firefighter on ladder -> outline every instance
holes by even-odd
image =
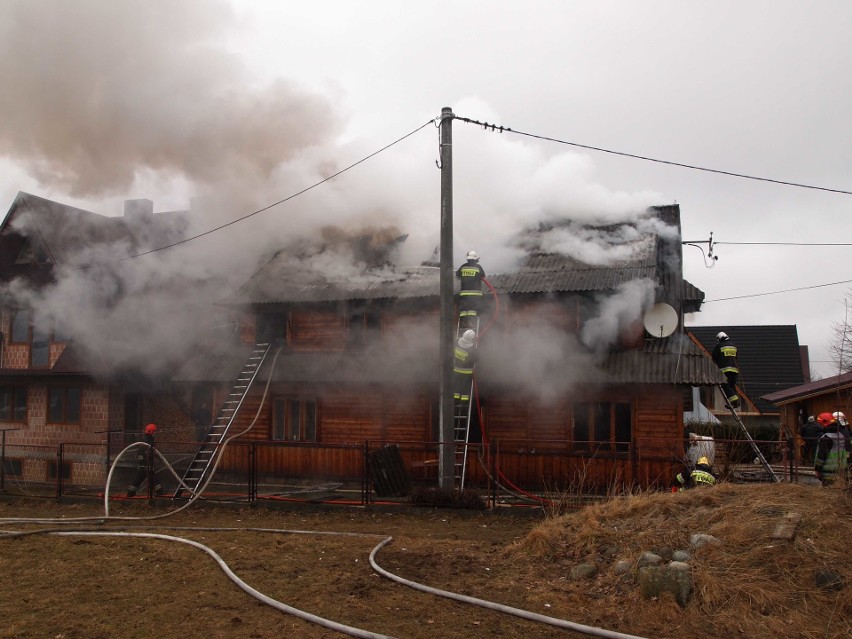
[[[467,261],[457,269],[456,276],[460,279],[459,306],[459,324],[461,328],[475,328],[478,314],[481,309],[483,300],[482,281],[485,276],[485,272],[479,262],[480,258],[476,252],[472,250],[466,254]]]
[[[476,354],[474,349],[476,337],[476,331],[467,328],[458,340],[454,351],[453,386],[455,405],[460,406],[469,405]]]
[[[739,409],[740,405],[740,400],[737,394],[736,386],[739,372],[737,362],[737,347],[725,332],[719,332],[716,337],[717,343],[713,350],[712,357],[714,362],[726,378],[726,382],[720,385],[725,396],[726,402],[726,407],[734,409]]]

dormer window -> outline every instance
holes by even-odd
[[[17,265],[24,265],[47,264],[49,261],[46,252],[41,244],[28,239],[26,243],[17,256],[15,263]]]

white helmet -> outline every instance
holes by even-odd
[[[478,255],[475,251],[472,250],[467,253],[466,258],[469,260],[473,260],[477,261],[480,259]]]
[[[723,332],[719,332],[716,336],[716,341],[719,342],[727,340],[728,338],[727,334]]]
[[[832,414],[836,421],[842,426],[846,426],[848,423],[845,416],[844,412],[837,411]]]
[[[471,348],[475,342],[476,334],[474,330],[468,329],[463,333],[461,337],[458,341],[458,345],[466,349]]]

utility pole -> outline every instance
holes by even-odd
[[[441,193],[440,266],[440,330],[439,334],[440,364],[440,413],[439,452],[439,488],[448,490],[454,488],[455,440],[453,421],[454,410],[453,401],[453,346],[455,333],[453,294],[454,275],[453,262],[452,131],[452,122],[454,115],[450,107],[444,107],[441,114],[440,133]]]

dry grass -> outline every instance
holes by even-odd
[[[670,494],[640,494],[618,498],[571,514],[548,519],[511,549],[515,556],[570,564],[588,560],[602,566],[611,565],[614,557],[635,562],[643,550],[688,549],[692,533],[710,533],[723,543],[699,548],[692,557],[694,595],[687,608],[681,611],[665,603],[639,605],[634,591],[624,593],[628,601],[610,601],[607,615],[617,616],[621,606],[630,605],[633,613],[621,631],[641,629],[647,636],[758,637],[852,637],[852,566],[849,559],[852,536],[852,498],[847,490],[791,485],[744,485],[722,484],[714,488]],[[774,539],[772,533],[790,511],[803,516],[793,541]],[[825,568],[841,575],[846,586],[839,592],[815,588],[815,574]],[[611,593],[614,579],[604,571],[594,583],[577,584],[570,590],[573,597],[595,588]],[[682,629],[683,635],[670,635],[673,622]]]
[[[156,531],[193,538],[214,548],[244,580],[268,595],[302,609],[375,632],[414,639],[497,636],[513,639],[570,637],[571,633],[417,592],[378,577],[366,559],[378,540],[391,534],[395,540],[377,556],[381,566],[408,579],[562,619],[651,638],[762,638],[847,639],[852,633],[852,567],[849,560],[852,519],[849,493],[821,487],[723,484],[707,490],[622,496],[569,514],[536,519],[443,509],[382,513],[358,509],[277,511],[200,508],[148,524]],[[188,546],[137,538],[81,538],[34,535],[0,542],[0,638],[213,637],[257,639],[285,636],[297,639],[343,636],[264,606],[238,589],[207,556]],[[683,609],[668,595],[657,601],[642,601],[635,583],[615,576],[610,568],[618,558],[634,562],[642,551],[685,548],[693,532],[711,533],[723,543],[702,548],[693,555],[694,598]],[[97,506],[0,501],[0,517],[97,514]],[[377,537],[301,536],[256,532],[253,528],[363,532]],[[790,542],[771,538],[776,526],[791,511],[803,515],[796,538]],[[813,585],[817,570],[833,569],[846,581],[842,591],[820,590]],[[596,576],[576,582],[569,577],[572,566],[588,560],[600,567]],[[114,514],[160,514],[138,502]],[[177,527],[238,527],[237,531],[173,530]],[[39,526],[3,524],[0,528],[33,530]],[[108,528],[137,530],[125,522]]]

